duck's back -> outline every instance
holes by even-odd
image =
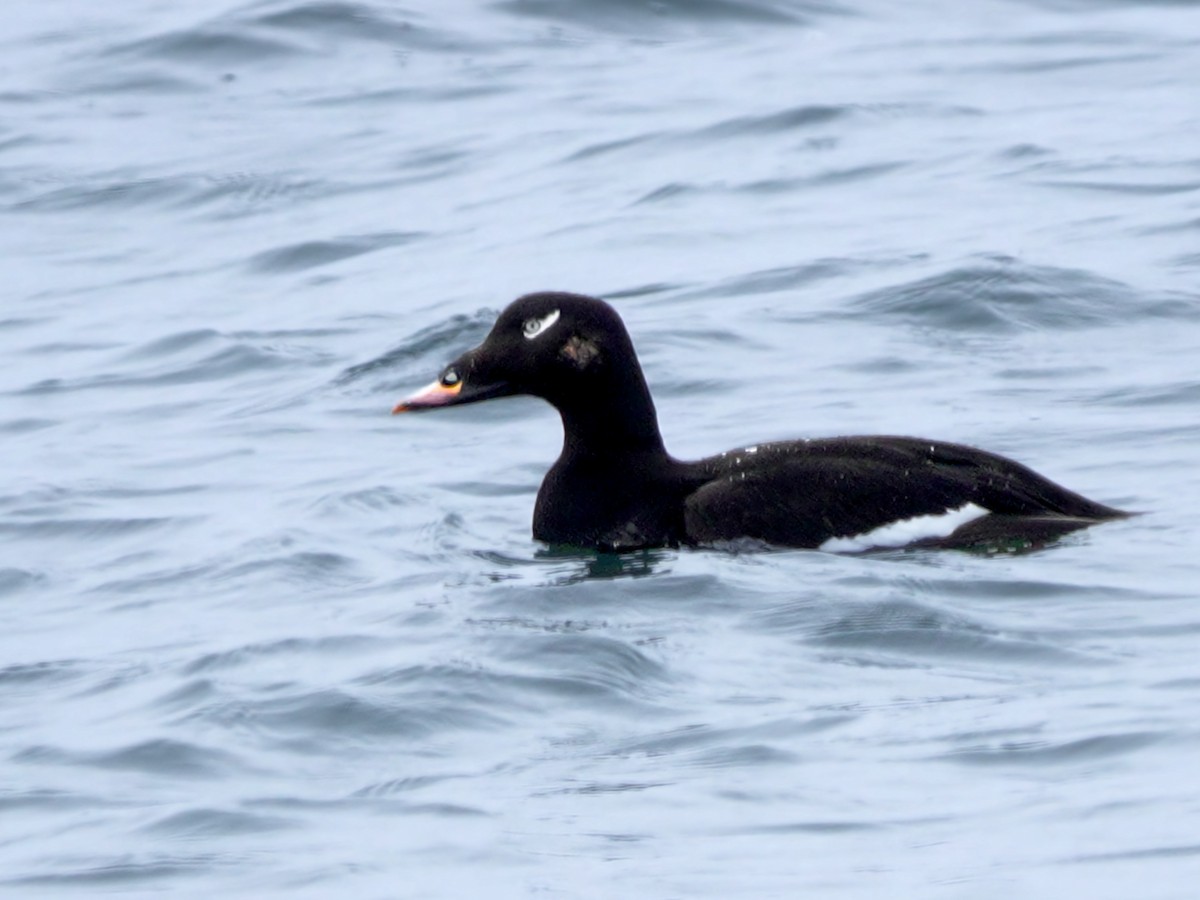
[[[907,437],[871,436],[771,443],[725,453],[694,464],[705,469],[709,480],[685,500],[684,524],[687,541],[701,544],[749,539],[787,547],[844,549],[921,544],[940,546],[971,546],[986,540],[1046,540],[1100,520],[1122,517],[1124,513],[1083,497],[1007,458],[966,446]]]

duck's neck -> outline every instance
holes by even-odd
[[[617,378],[571,397],[569,403],[555,404],[561,415],[564,431],[563,460],[619,461],[629,457],[667,456],[659,428],[654,404],[640,367],[635,366],[621,372]]]

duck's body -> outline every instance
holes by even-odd
[[[973,547],[1008,541],[1039,543],[1123,513],[1080,496],[1007,459],[969,447],[905,437],[873,436],[777,442],[748,447],[691,463],[660,457],[601,460],[560,458],[544,480],[535,508],[533,532],[537,540],[609,549],[753,541],[784,547],[853,550],[900,546]]]
[[[906,437],[871,436],[776,442],[735,450],[695,462],[674,460],[664,449],[652,400],[629,337],[616,312],[601,301],[573,294],[543,293],[524,296],[504,310],[486,341],[447,368],[438,382],[395,407],[397,412],[450,405],[521,393],[544,397],[560,411],[564,428],[564,449],[539,490],[533,521],[533,537],[544,542],[613,550],[750,541],[785,547],[851,550],[903,546],[959,547],[1039,544],[1085,526],[1128,514],[1075,494],[1012,460],[967,446]]]

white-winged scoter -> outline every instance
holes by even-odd
[[[397,405],[392,412],[432,409],[522,393],[544,398],[560,412],[564,428],[564,449],[540,486],[533,518],[533,537],[544,542],[611,550],[751,541],[786,547],[851,551],[885,547],[995,548],[1036,546],[1097,522],[1125,517],[1128,513],[1087,499],[1004,457],[963,445],[897,436],[857,436],[764,443],[693,462],[676,461],[665,450],[651,396],[626,328],[613,308],[600,300],[570,293],[541,292],[520,297],[503,311],[484,342],[446,367],[437,381]]]

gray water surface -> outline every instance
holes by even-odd
[[[16,2],[0,29],[0,442],[0,891],[13,896],[848,898],[1194,898],[1200,881],[1200,553],[1200,288],[1200,6],[1184,2],[775,0],[461,0],[402,7],[380,2]],[[614,557],[551,551],[529,538],[534,494],[562,439],[554,412],[528,398],[392,419],[389,407],[478,340],[513,296],[545,288],[607,296],[631,327],[672,453],[688,459],[763,440],[852,433],[914,434],[979,445],[1014,457],[1097,500],[1147,513],[1021,556],[664,550]]]

